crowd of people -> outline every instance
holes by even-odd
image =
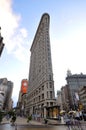
[[[76,110],[78,111],[71,111],[67,113],[68,112],[63,112],[60,117],[61,117],[61,122],[66,124],[67,125],[79,125],[81,120],[82,120],[86,121],[86,116],[84,114],[86,113],[83,111]]]
[[[86,122],[86,117],[84,117],[85,111],[81,111],[77,110],[78,111],[70,111],[69,113],[63,112],[65,113],[61,114],[61,122],[66,124],[68,127],[69,129],[71,125],[71,127],[73,127],[77,126],[79,128],[80,127],[81,129],[81,123],[80,122],[81,120],[85,120]]]
[[[67,118],[72,119],[70,118],[78,120],[82,120],[86,121],[86,112],[84,111],[78,111],[80,110],[74,111],[72,110],[67,113],[65,110],[62,114],[59,115],[64,118],[65,121]]]

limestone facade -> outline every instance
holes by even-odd
[[[50,42],[49,29],[50,17],[46,12],[42,17],[40,22],[35,36],[30,50],[31,52],[30,62],[29,77],[28,90],[27,95],[27,99],[26,112],[30,113],[31,114],[40,114],[42,118],[46,116],[46,109],[44,108],[55,105],[56,101],[55,102],[54,86],[53,75],[52,66],[51,51]]]

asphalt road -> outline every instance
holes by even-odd
[[[17,126],[11,126],[10,124],[6,124],[4,125],[0,125],[0,130],[34,130],[35,127],[35,130],[67,130],[67,127],[65,126],[54,126],[56,127],[52,126],[46,126],[48,125],[44,126],[34,125],[35,126],[29,125],[23,125],[25,126],[21,125],[20,125],[16,127]]]
[[[50,125],[22,125],[14,126],[16,125],[12,126],[11,124],[3,124],[5,125],[1,124],[0,126],[0,130],[69,130],[67,126],[63,125],[58,125],[54,126]],[[78,128],[76,125],[74,129],[74,125],[72,129],[71,127],[70,130],[86,130],[86,123],[85,126],[84,124],[82,128],[84,129]]]

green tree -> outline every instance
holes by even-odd
[[[28,123],[31,119],[32,121],[32,116],[28,116],[27,121]]]

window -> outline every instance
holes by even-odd
[[[44,90],[44,84],[42,87],[42,90]]]
[[[39,97],[39,102],[40,100],[40,95]]]
[[[52,83],[50,81],[49,84],[50,88],[52,88]]]
[[[53,106],[53,102],[50,102],[50,106]]]
[[[44,99],[44,94],[42,94],[42,99]]]
[[[36,90],[36,94],[38,94],[38,90]]]
[[[47,98],[49,98],[48,91],[47,92]]]
[[[39,94],[41,90],[39,87]]]
[[[49,106],[49,103],[47,101],[47,106]]]
[[[35,99],[34,97],[34,101],[35,103]]]
[[[48,88],[48,83],[46,83],[46,87]]]
[[[50,74],[49,76],[49,80],[51,80],[52,79]]]
[[[50,91],[50,97],[52,100],[52,91]]]

